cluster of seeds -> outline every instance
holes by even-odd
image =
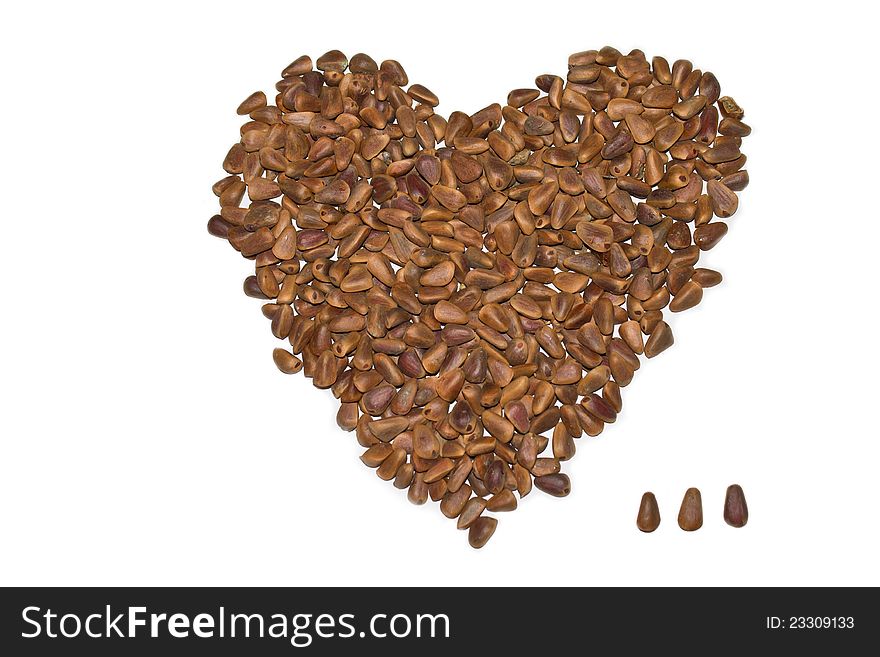
[[[533,486],[553,496],[567,496],[571,483],[559,466],[575,454],[576,438],[597,435],[621,412],[621,388],[631,383],[641,356],[654,357],[674,342],[663,312],[691,309],[722,276],[696,265],[701,251],[711,249],[729,230],[722,220],[737,211],[737,193],[749,183],[740,142],[750,131],[736,102],[721,95],[717,78],[682,59],[672,64],[635,50],[626,55],[607,47],[571,55],[566,77],[540,75],[534,87],[511,91],[504,106],[495,103],[473,114],[454,112],[445,118],[434,111],[439,98],[421,84],[411,84],[401,64],[331,51],[314,61],[303,55],[283,70],[272,105],[262,91],[250,95],[237,110],[250,118],[222,164],[228,175],[212,187],[222,206],[207,228],[255,263],[255,274],[244,281],[245,294],[262,299],[274,335],[291,346],[274,352],[275,364],[285,373],[303,372],[319,388],[330,388],[341,404],[336,421],[365,447],[362,461],[422,505],[430,496],[478,549],[490,539],[498,521],[488,513],[512,511]]]

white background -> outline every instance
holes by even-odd
[[[137,4],[17,3],[6,8],[2,36],[2,282],[0,514],[0,584],[187,585],[807,585],[878,585],[877,400],[877,117],[875,23],[854,3],[736,5],[706,2],[665,10],[655,3],[626,3],[604,12],[583,1],[490,10],[481,3],[446,4],[438,16],[435,3],[209,3]],[[280,375],[270,359],[275,340],[257,302],[240,291],[253,265],[204,230],[217,202],[210,189],[241,122],[234,109],[253,90],[271,91],[281,69],[301,53],[317,56],[332,48],[401,60],[412,82],[423,83],[441,97],[440,113],[478,110],[545,72],[564,74],[568,53],[608,45],[690,60],[713,73],[743,107],[754,132],[744,143],[751,180],[725,240],[700,261],[726,276],[697,309],[672,317],[676,346],[643,366],[624,394],[624,413],[599,439],[582,438],[569,464],[574,492],[562,501],[534,491],[513,514],[501,514],[497,533],[485,548],[476,552],[433,503],[418,508],[359,462],[360,446],[334,424],[337,401],[302,377]],[[698,533],[681,532],[675,521],[682,494],[689,485],[702,489],[706,523]],[[731,529],[721,519],[725,487],[735,481],[744,487],[752,515],[745,529]],[[656,492],[663,521],[654,535],[638,533],[633,520],[644,490]]]

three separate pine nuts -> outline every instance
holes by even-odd
[[[695,531],[701,528],[703,524],[703,508],[701,494],[697,488],[690,488],[685,492],[678,515],[678,526],[685,531]],[[737,528],[743,527],[748,522],[748,509],[743,491],[740,485],[734,484],[727,488],[724,504],[723,517],[726,523],[731,526]],[[657,529],[660,523],[660,515],[657,501],[653,493],[645,492],[642,497],[636,521],[637,527],[643,532],[650,533]]]

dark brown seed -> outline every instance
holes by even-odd
[[[363,463],[369,467],[374,468],[379,466],[387,458],[391,455],[394,450],[392,445],[385,443],[377,443],[368,448],[360,457]]]
[[[486,510],[493,512],[506,512],[516,510],[517,506],[517,501],[511,490],[506,489],[491,497],[487,502]]]
[[[678,94],[674,86],[668,85],[658,85],[645,91],[641,98],[640,102],[647,108],[661,108],[670,109],[675,105],[678,100]]]
[[[248,195],[252,201],[266,200],[277,197],[281,194],[281,190],[276,182],[268,180],[264,178],[253,178],[248,184]]]
[[[335,356],[332,351],[324,351],[319,357],[316,366],[312,381],[315,386],[319,388],[329,388],[335,383],[338,372],[338,364]]]
[[[429,484],[439,480],[443,478],[452,471],[456,464],[450,458],[442,458],[425,473],[425,482]]]
[[[226,239],[231,225],[227,222],[219,215],[213,215],[209,221],[207,226],[209,234],[216,237]]]
[[[663,321],[659,321],[653,329],[645,345],[645,354],[647,358],[652,358],[668,348],[674,343],[674,338],[670,327]]]
[[[428,459],[437,459],[440,455],[440,442],[434,431],[426,424],[419,424],[414,427],[413,432],[413,450],[415,454],[421,458]]]
[[[637,517],[637,527],[643,532],[650,533],[657,529],[660,523],[660,517],[658,505],[654,494],[650,492],[645,492],[642,497]]]
[[[508,105],[518,108],[532,101],[540,95],[540,91],[536,89],[517,89],[510,92],[507,99]]]
[[[720,93],[720,85],[715,75],[709,71],[702,74],[699,85],[700,94],[706,97],[706,103],[710,105],[715,103],[719,99]]]
[[[606,423],[613,423],[616,419],[617,414],[614,408],[602,397],[594,393],[582,399],[581,403],[590,414]],[[610,369],[613,373],[614,368]]]
[[[694,531],[699,529],[703,523],[703,512],[702,507],[701,494],[699,490],[695,488],[689,488],[686,492],[683,499],[678,517],[678,523],[681,529],[688,531]]]
[[[568,476],[562,473],[557,473],[536,477],[534,483],[536,487],[546,493],[556,497],[565,497],[570,493],[571,487],[570,480]]]
[[[340,50],[332,50],[325,53],[316,60],[316,69],[323,71],[337,71],[342,72],[348,67],[348,59]]]
[[[703,294],[702,287],[692,280],[686,282],[676,294],[669,307],[672,312],[679,312],[694,307],[701,301]]]
[[[613,231],[610,226],[593,221],[580,221],[575,228],[578,236],[584,244],[594,251],[601,252],[605,252],[609,250],[614,241]]]
[[[741,170],[734,173],[721,177],[721,183],[723,184],[732,191],[741,191],[747,187],[749,182],[749,173],[745,170]]]
[[[408,427],[408,422],[406,418],[394,417],[390,417],[380,420],[372,421],[369,425],[370,430],[380,441],[387,442],[391,441],[403,432]]]
[[[447,492],[440,504],[440,509],[444,516],[451,519],[458,517],[470,497],[472,490],[470,486],[464,484],[454,492]]]
[[[511,421],[491,411],[487,411],[482,418],[485,429],[493,438],[505,442],[509,442],[514,433],[514,427]]]
[[[382,385],[365,393],[362,398],[362,403],[366,412],[374,416],[380,415],[388,406],[396,391],[394,387],[390,385]]]
[[[710,180],[707,184],[707,192],[712,201],[713,210],[716,215],[722,218],[729,217],[735,213],[738,205],[738,200],[735,193],[725,186],[722,182],[715,180]]]
[[[717,222],[717,221],[697,227],[694,232],[694,243],[703,251],[712,249],[728,232],[728,225],[724,222]]]
[[[523,125],[523,130],[526,135],[537,136],[552,134],[554,130],[553,124],[545,119],[537,116],[532,116],[527,118]]]
[[[261,91],[257,91],[250,95],[241,103],[237,109],[237,114],[242,115],[246,115],[266,106],[267,100],[265,93]]]
[[[504,487],[506,480],[506,475],[507,469],[502,460],[495,460],[489,467],[484,478],[484,482],[488,491],[494,494],[500,493]]]
[[[302,368],[303,364],[301,360],[284,349],[277,348],[273,350],[273,360],[280,371],[286,374],[293,374],[299,372]]]
[[[399,469],[404,463],[406,459],[406,452],[400,448],[394,448],[391,453],[381,464],[377,469],[376,473],[382,480],[390,481],[396,476]]]
[[[722,275],[718,272],[710,269],[702,268],[697,268],[692,276],[692,280],[704,288],[708,287],[712,287],[719,284],[722,280]]]
[[[735,484],[727,488],[724,506],[724,519],[727,524],[735,528],[743,527],[748,521],[748,509],[742,488]]]
[[[427,501],[428,495],[428,485],[423,482],[423,473],[416,473],[409,488],[407,496],[410,502],[417,505],[422,505]]]
[[[437,96],[423,85],[417,84],[412,84],[408,90],[408,94],[417,101],[433,107],[437,106],[439,104],[439,100]]]
[[[655,128],[653,124],[635,113],[626,114],[625,121],[634,141],[639,144],[644,144],[648,143],[654,138],[655,132]]]
[[[402,87],[408,84],[407,74],[401,64],[395,60],[384,60],[379,68],[392,84]]]
[[[405,490],[410,487],[414,479],[415,473],[413,465],[410,463],[404,463],[398,470],[393,483],[396,489]]]
[[[743,137],[748,136],[751,132],[751,127],[744,123],[734,118],[728,116],[721,120],[718,129],[719,133],[726,136]]]
[[[463,310],[454,304],[447,301],[441,301],[434,307],[434,316],[436,320],[442,323],[461,324],[466,324],[468,321],[468,316]]]
[[[572,406],[567,405],[562,408],[566,413],[566,421],[557,424],[554,430],[552,440],[552,446],[554,457],[558,460],[563,461],[568,460],[573,457],[576,449],[573,437],[573,433],[579,438],[581,431],[577,418],[577,413]],[[570,422],[574,424],[574,427],[569,427]]]
[[[656,131],[653,142],[655,150],[661,153],[667,150],[676,143],[683,133],[684,129],[684,124],[674,119],[672,122]]]
[[[668,61],[662,57],[656,56],[652,59],[651,66],[654,75],[661,84],[670,84],[672,81],[672,75]]]
[[[602,157],[607,160],[613,159],[628,152],[632,149],[634,142],[633,136],[627,131],[619,128],[606,143],[601,150]]]
[[[350,70],[354,73],[374,73],[378,71],[378,65],[371,57],[363,53],[358,53],[353,55],[349,63]]]
[[[472,470],[473,466],[473,460],[468,456],[463,456],[458,458],[456,465],[447,477],[447,487],[450,492],[455,492],[462,486]]]
[[[486,506],[486,501],[480,497],[472,497],[466,504],[458,517],[457,524],[457,529],[467,529],[480,517]]]
[[[482,548],[491,538],[497,527],[497,519],[490,517],[482,517],[477,519],[474,523],[470,525],[468,536],[468,541],[470,546],[476,549]]]

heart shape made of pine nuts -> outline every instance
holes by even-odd
[[[722,276],[696,265],[701,251],[711,249],[729,230],[723,221],[737,210],[737,195],[749,183],[740,142],[750,131],[735,100],[721,96],[717,78],[682,59],[672,64],[635,50],[626,55],[609,47],[572,54],[565,76],[539,75],[534,87],[511,90],[504,105],[495,103],[473,114],[454,112],[446,119],[434,111],[439,98],[423,85],[411,84],[398,61],[376,62],[367,55],[330,51],[316,60],[303,55],[284,69],[273,104],[259,91],[242,102],[237,113],[250,117],[222,164],[228,175],[212,186],[222,208],[207,228],[255,263],[255,274],[244,281],[245,294],[261,299],[274,336],[290,344],[273,352],[282,373],[304,372],[318,388],[329,388],[341,403],[336,421],[365,447],[361,460],[421,505],[430,497],[478,549],[492,537],[498,521],[490,514],[514,510],[534,486],[553,496],[567,496],[571,483],[559,466],[574,455],[577,438],[597,435],[622,412],[621,392],[640,367],[640,354],[650,358],[670,347],[674,339],[662,312],[691,309]]]

